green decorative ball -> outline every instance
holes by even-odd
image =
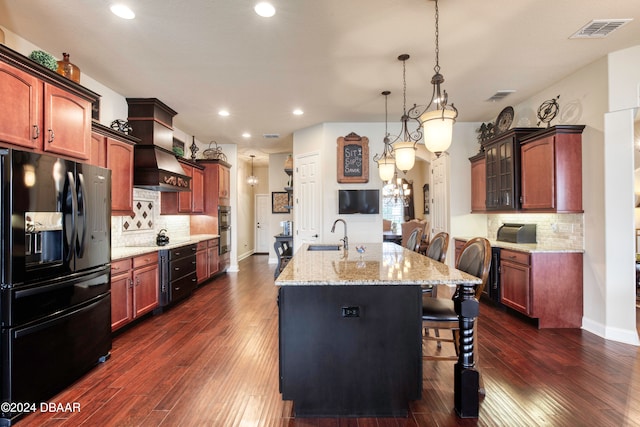
[[[43,66],[53,71],[57,71],[58,65],[57,60],[50,54],[46,52],[39,50],[31,52],[29,58]]]

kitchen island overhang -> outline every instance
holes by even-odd
[[[280,390],[284,400],[293,400],[295,415],[300,417],[357,416],[407,416],[409,401],[420,399],[422,390],[422,299],[421,285],[466,284],[472,287],[479,279],[391,243],[369,243],[363,254],[356,251],[308,251],[308,244],[301,247],[275,282],[279,289]]]

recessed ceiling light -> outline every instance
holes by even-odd
[[[122,4],[113,4],[110,8],[111,12],[115,14],[117,16],[121,18],[130,20],[135,18],[135,13],[128,7]]]
[[[226,117],[230,115],[230,114],[228,110],[221,110],[217,113],[221,116]]]
[[[242,135],[242,137],[246,138],[250,138],[251,136],[252,135],[248,132],[244,132]]]
[[[275,10],[274,6],[267,2],[261,2],[257,4],[256,4],[254,8],[255,11],[259,16],[264,17],[271,17],[275,15]]]
[[[293,109],[293,114],[296,115],[302,115],[304,114],[303,110],[299,109],[295,109],[294,111]]]

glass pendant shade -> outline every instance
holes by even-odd
[[[382,181],[388,181],[392,179],[394,175],[395,169],[395,160],[391,157],[386,157],[378,160],[379,175]]]
[[[416,150],[414,142],[410,142],[402,141],[394,144],[393,148],[394,150],[396,167],[405,173],[413,167],[415,163],[415,152]]]
[[[458,111],[445,109],[446,110],[434,110],[426,112],[421,116],[421,122],[423,122],[424,138],[426,148],[437,155],[445,151],[450,147],[452,140],[452,132],[455,119]]]
[[[251,174],[247,179],[247,184],[253,187],[254,186],[258,184],[258,180],[257,176],[254,175],[253,163],[255,155],[250,155],[251,159]]]

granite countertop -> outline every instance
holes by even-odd
[[[584,249],[573,248],[559,244],[525,243],[514,243],[494,240],[488,239],[492,247],[496,247],[530,253],[584,253]],[[465,236],[467,237],[455,237],[453,239],[467,241],[474,237],[472,237]]]
[[[116,260],[144,254],[157,251],[164,249],[171,249],[191,244],[197,243],[201,241],[221,237],[217,234],[202,234],[198,235],[192,235],[187,239],[171,241],[168,245],[160,246],[155,245],[151,246],[136,246],[112,247],[111,254],[111,259]]]
[[[308,244],[302,245],[275,281],[277,286],[306,285],[427,285],[473,283],[480,283],[480,279],[392,243],[367,243],[365,252],[361,254],[354,249],[361,244],[350,243],[350,249],[346,251],[342,249],[335,251],[308,251]]]

